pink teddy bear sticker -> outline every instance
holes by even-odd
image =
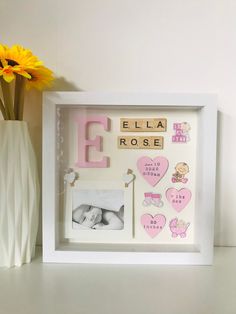
[[[189,171],[189,166],[184,162],[179,162],[175,167],[175,172],[176,173],[172,174],[172,182],[174,183],[179,182],[183,183],[187,183],[188,179],[188,178],[185,177],[186,175]]]
[[[172,233],[172,237],[176,238],[176,237],[180,236],[181,238],[185,238],[186,236],[186,232],[190,224],[191,223],[186,223],[182,220],[178,220],[178,218],[175,218],[170,221],[169,226]]]

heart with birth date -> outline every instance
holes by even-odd
[[[157,235],[162,231],[166,223],[166,218],[164,215],[158,214],[154,216],[153,216],[150,214],[143,214],[141,217],[141,223],[143,227],[150,237],[154,238]]]
[[[178,212],[182,211],[188,204],[190,202],[191,198],[192,195],[190,190],[186,188],[181,188],[183,189],[178,190],[174,188],[169,188],[166,192],[166,196],[167,200],[171,203],[172,207]]]
[[[155,186],[164,176],[168,170],[169,164],[168,160],[164,157],[159,156],[153,159],[149,158],[151,157],[144,156],[140,158],[139,158],[137,162],[137,167],[140,173],[143,177],[151,186]]]

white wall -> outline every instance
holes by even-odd
[[[19,0],[0,0],[0,18],[1,42],[8,44],[19,43],[32,49],[55,73],[58,78],[54,90],[119,91],[199,92],[213,92],[219,94],[219,125],[218,136],[219,140],[218,151],[215,244],[220,245],[236,245],[236,143],[235,139],[236,127],[236,1],[231,0],[113,0]],[[27,97],[26,119],[30,122],[31,131],[38,157],[41,166],[41,95],[32,91]]]

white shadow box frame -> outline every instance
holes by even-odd
[[[124,264],[178,264],[207,265],[212,264],[213,256],[214,216],[216,160],[217,126],[217,96],[212,94],[171,94],[149,93],[115,93],[87,92],[45,92],[43,99],[43,258],[43,262],[80,263],[101,263]],[[181,110],[185,112],[194,111],[197,115],[196,155],[195,176],[196,187],[194,201],[195,206],[194,217],[194,234],[192,243],[157,243],[150,241],[150,243],[139,242],[101,243],[75,243],[68,241],[61,236],[61,225],[68,223],[62,220],[67,216],[60,217],[58,208],[60,189],[58,181],[57,148],[57,123],[58,107],[67,110],[80,107],[93,108],[99,108],[105,111],[109,108],[114,108],[134,110],[166,110],[177,114]],[[158,150],[156,154],[162,154]]]

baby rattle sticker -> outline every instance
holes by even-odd
[[[169,164],[168,160],[164,157],[159,156],[153,159],[149,157],[144,156],[140,158],[139,158],[137,162],[137,166],[139,171],[144,178],[151,186],[155,186],[164,176],[166,173],[168,169]]]
[[[179,162],[175,167],[175,172],[172,176],[172,182],[175,183],[179,182],[183,183],[187,183],[188,179],[188,178],[185,177],[186,175],[189,171],[189,166],[184,162]]]
[[[192,195],[190,190],[186,188],[181,188],[183,189],[178,190],[174,188],[169,188],[166,192],[166,196],[167,200],[171,203],[172,207],[178,212],[182,211],[187,205],[190,202],[191,198],[191,194]]]
[[[150,237],[154,238],[156,236],[162,231],[166,223],[166,218],[164,215],[158,214],[154,216],[153,216],[149,214],[145,214],[141,216],[141,223],[143,227]]]

